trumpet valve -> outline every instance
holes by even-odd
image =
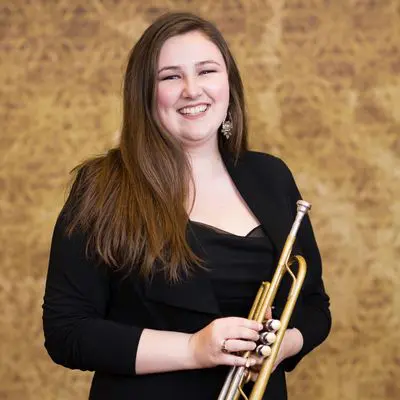
[[[275,342],[276,341],[276,337],[275,333],[271,332],[262,332],[260,335],[260,342],[265,345],[269,345]]]
[[[269,332],[275,332],[280,329],[281,325],[280,321],[278,320],[270,319],[264,323],[264,327],[263,330]]]
[[[261,344],[256,347],[255,352],[260,356],[264,357],[268,357],[271,353],[271,351],[272,351],[270,346]]]

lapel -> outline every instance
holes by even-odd
[[[262,225],[272,242],[278,255],[280,254],[291,226],[291,218],[286,199],[281,188],[276,188],[274,176],[269,175],[271,171],[260,171],[251,168],[251,162],[246,158],[252,155],[247,153],[235,163],[231,156],[223,152],[222,157],[228,172],[238,191],[250,209]],[[190,277],[177,284],[167,284],[162,274],[156,274],[149,285],[147,285],[145,292],[147,298],[158,303],[163,303],[176,307],[217,316],[221,315],[207,270],[197,268]],[[196,254],[201,254],[201,248],[193,233],[188,228],[188,242]]]
[[[248,157],[251,157],[251,153],[246,153],[235,163],[232,157],[228,154],[223,152],[222,155],[227,169],[238,191],[245,202],[264,228],[273,244],[276,251],[279,255],[283,247],[292,223],[288,201],[282,189],[275,183],[280,180],[273,176],[271,170],[260,171],[258,167],[253,166]]]

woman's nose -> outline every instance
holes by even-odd
[[[196,78],[194,77],[189,77],[185,79],[185,84],[183,92],[183,96],[187,98],[196,98],[200,96],[202,92],[202,90],[198,83]]]

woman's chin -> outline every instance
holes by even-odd
[[[181,136],[181,141],[185,144],[198,144],[207,143],[215,141],[217,137],[217,132],[187,132]]]

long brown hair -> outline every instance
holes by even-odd
[[[187,158],[179,142],[162,128],[156,113],[156,75],[158,59],[161,47],[168,38],[193,31],[200,31],[219,48],[226,63],[230,88],[229,109],[233,124],[233,135],[228,141],[219,136],[220,150],[229,152],[236,160],[242,151],[247,149],[247,131],[243,87],[237,66],[225,40],[213,24],[197,16],[187,13],[169,13],[160,17],[146,30],[130,52],[124,81],[123,100],[123,120],[120,145],[104,155],[85,161],[74,169],[76,176],[66,208],[70,217],[69,234],[78,229],[88,234],[88,249],[95,252],[102,261],[114,268],[126,270],[128,274],[135,267],[142,276],[150,277],[156,261],[163,267],[168,281],[180,280],[182,273],[188,273],[193,265],[200,265],[201,261],[192,251],[186,239],[188,216],[184,206],[187,198],[188,186],[191,175]]]

